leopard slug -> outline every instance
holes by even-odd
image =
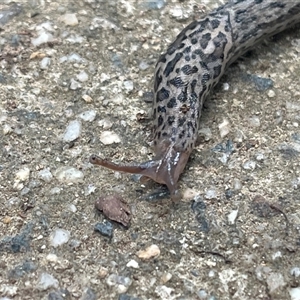
[[[150,178],[159,183],[167,185],[173,200],[180,199],[180,193],[177,188],[179,176],[183,171],[196,142],[200,116],[203,103],[208,94],[219,81],[227,67],[241,55],[263,39],[279,32],[300,22],[300,0],[232,0],[205,15],[199,20],[194,21],[182,30],[164,54],[160,56],[155,68],[154,81],[153,117],[154,121],[154,148],[155,156],[152,160],[139,164],[126,165],[116,164],[108,160],[92,155],[90,159],[90,163],[100,165],[118,171],[140,174]]]

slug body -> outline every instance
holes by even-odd
[[[156,65],[154,80],[153,116],[155,129],[154,142],[155,157],[150,161],[136,165],[118,165],[94,155],[90,156],[90,162],[118,171],[141,174],[167,186],[173,200],[181,198],[177,188],[177,183],[180,175],[183,171],[196,142],[202,106],[207,96],[220,79],[227,67],[242,54],[261,40],[300,22],[300,2],[288,0],[232,0],[227,3],[188,25],[168,48],[165,54],[161,55]]]

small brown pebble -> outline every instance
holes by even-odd
[[[108,269],[103,267],[101,267],[98,274],[99,278],[102,279],[106,277],[108,273]]]
[[[105,216],[111,220],[116,221],[116,222],[120,223],[126,227],[128,227],[129,224],[131,219],[131,212],[129,207],[125,201],[120,195],[115,194],[113,195],[103,196],[99,197],[99,199],[95,201],[95,206],[98,210],[102,211]]]
[[[146,250],[141,250],[137,252],[137,255],[139,258],[147,260],[151,258],[158,257],[160,254],[160,250],[158,246],[154,244],[144,249]]]
[[[11,217],[7,216],[5,216],[2,220],[3,223],[5,224],[9,224],[11,221]]]
[[[260,195],[256,195],[253,199],[252,203],[251,204],[252,213],[259,217],[266,218],[270,218],[274,216],[279,214],[279,211],[274,209],[273,210],[272,204],[269,203],[264,197]]]

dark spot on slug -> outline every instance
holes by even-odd
[[[230,31],[230,29],[228,25],[226,24],[224,28],[225,31],[228,32]]]
[[[176,77],[172,79],[168,82],[178,88],[185,85],[184,84],[184,83],[180,77]]]
[[[182,139],[183,138],[185,134],[185,130],[183,130],[179,135],[179,139]]]
[[[169,98],[169,96],[170,92],[163,87],[157,92],[156,98],[156,102],[164,101],[165,100]]]
[[[173,72],[174,69],[179,60],[182,58],[183,54],[180,52],[176,54],[174,58],[170,61],[168,63],[164,71],[164,75],[167,77],[169,76],[171,72]]]
[[[181,102],[186,102],[187,100],[187,87],[185,87],[183,91],[182,90],[180,94],[179,94],[177,99]]]
[[[206,48],[208,44],[211,39],[211,34],[209,33],[207,33],[203,35],[200,41],[200,44],[203,49],[207,49]]]
[[[195,88],[197,84],[197,80],[195,78],[191,83],[191,89],[193,93],[195,92]]]
[[[211,22],[212,29],[216,29],[220,24],[220,21],[217,19],[212,19]]]
[[[209,18],[207,18],[205,19],[200,22],[198,22],[198,26],[199,28],[191,33],[189,35],[190,38],[192,38],[205,30],[210,21]]]
[[[185,43],[181,43],[178,48],[178,49],[182,49],[185,45]],[[184,52],[184,51],[183,50],[183,52]]]
[[[191,67],[190,65],[184,65],[181,69],[184,74],[187,75],[193,74],[198,72],[198,68],[195,66]]]
[[[286,4],[278,2],[273,2],[271,3],[270,4],[270,8],[283,8],[287,5]]]
[[[158,118],[158,127],[160,127],[163,123],[163,118],[164,117],[160,116]]]
[[[184,126],[183,125],[186,121],[186,117],[181,117],[183,118],[179,118],[178,122],[178,126],[180,127]]]
[[[245,15],[244,14],[248,11],[245,9],[239,9],[241,10],[237,10],[235,16],[235,20],[238,24],[239,23],[245,18]]]
[[[190,130],[191,128],[194,134],[195,132],[195,128],[194,124],[190,121],[188,121],[187,124],[187,125]]]
[[[204,61],[200,61],[200,65],[203,70],[209,71],[209,69],[207,65]]]
[[[157,139],[160,139],[161,135],[161,134],[160,130],[157,134]]]
[[[221,65],[217,66],[213,68],[214,72],[214,76],[213,77],[214,79],[218,77],[219,77],[219,76],[221,72]]]
[[[191,46],[186,47],[183,52],[183,53],[187,54],[191,52]]]
[[[165,106],[158,106],[157,111],[159,113],[166,113],[166,109]]]
[[[219,32],[217,36],[213,39],[213,42],[216,48],[217,48],[221,47],[222,51],[222,54],[225,47],[228,42],[227,38],[225,34],[221,32]]]
[[[198,55],[199,56],[201,61],[205,59],[206,57],[206,56],[202,50],[198,49],[194,51],[193,52],[194,55]],[[196,56],[195,57],[196,59]]]
[[[191,41],[192,44],[194,45],[198,43],[198,39],[194,38],[192,38]]]
[[[176,99],[177,98],[173,97],[168,101],[167,106],[169,108],[174,108],[176,105]]]
[[[156,115],[157,113],[156,108],[154,108],[153,113],[153,119],[156,119]]]
[[[210,74],[208,73],[204,73],[202,76],[201,82],[203,85],[207,83],[210,79]]]
[[[168,119],[168,124],[171,126],[175,121],[175,116],[169,116]]]

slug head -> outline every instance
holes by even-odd
[[[106,159],[103,159],[93,154],[89,159],[92,164],[100,165],[113,170],[118,171],[136,174],[140,174],[144,176],[148,177],[157,182],[163,184],[167,185],[171,195],[171,199],[174,201],[181,199],[181,195],[177,187],[178,180],[181,173],[182,173],[187,162],[190,154],[189,152],[179,152],[170,147],[163,154],[158,156],[158,158],[139,164],[124,165],[120,164],[116,164]]]

